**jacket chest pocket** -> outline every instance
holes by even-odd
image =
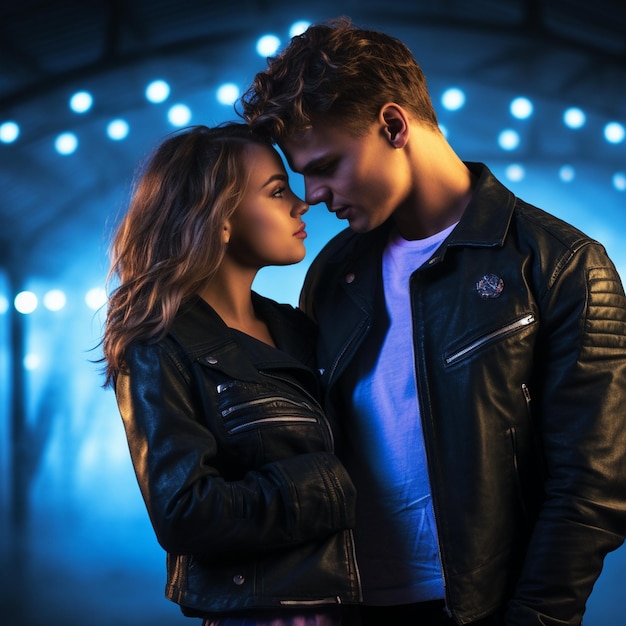
[[[239,454],[253,466],[304,453],[330,450],[329,434],[324,416],[312,400],[280,387],[236,380],[228,380],[217,385],[217,411],[223,434],[222,444],[233,453]]]
[[[519,333],[535,323],[536,319],[533,313],[528,313],[517,318],[492,330],[485,332],[474,338],[454,348],[444,355],[444,361],[446,366],[452,365],[458,362],[471,357],[475,354],[489,346],[494,344],[506,338]]]

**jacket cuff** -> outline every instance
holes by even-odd
[[[343,529],[354,528],[355,522],[356,490],[345,468],[335,455],[325,452],[297,455],[276,463],[274,468],[280,475],[281,488],[289,515],[293,522],[293,538],[307,540],[316,535],[320,536]]]

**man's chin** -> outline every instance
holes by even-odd
[[[364,234],[373,230],[376,226],[376,225],[356,219],[348,220],[347,219],[349,228],[355,232],[360,234]]]

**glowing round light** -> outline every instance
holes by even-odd
[[[85,301],[88,307],[94,311],[99,309],[107,303],[107,297],[105,289],[99,287],[90,289],[86,294]]]
[[[41,359],[39,355],[32,353],[30,353],[24,356],[23,365],[26,370],[31,371],[35,370],[39,368],[41,364]]]
[[[613,175],[612,180],[614,186],[616,190],[621,191],[626,191],[626,173],[618,172]]]
[[[166,81],[160,79],[152,81],[146,88],[145,95],[147,100],[153,103],[159,103],[164,101],[170,96],[170,86]]]
[[[235,103],[238,98],[240,94],[239,88],[236,84],[232,83],[226,83],[217,88],[217,98],[218,102],[224,105],[231,105]]]
[[[616,144],[621,143],[624,139],[626,133],[625,129],[623,125],[617,122],[610,122],[605,126],[604,131],[604,135],[606,140],[610,143]]]
[[[563,165],[559,171],[559,177],[561,181],[569,183],[574,180],[575,176],[575,172],[574,168],[570,165]]]
[[[520,142],[520,137],[518,133],[514,130],[510,129],[506,129],[501,132],[498,137],[498,143],[501,148],[508,151],[515,150],[519,146]]]
[[[441,101],[444,108],[451,111],[458,110],[464,106],[466,99],[465,93],[461,89],[454,87],[448,89],[442,94]]]
[[[300,35],[305,32],[311,23],[305,20],[300,20],[293,23],[289,29],[289,36],[294,37]]]
[[[62,155],[67,155],[71,154],[77,150],[78,144],[78,139],[74,133],[66,132],[61,134],[56,138],[55,143],[55,148],[58,153]]]
[[[257,53],[262,57],[267,57],[271,56],[275,54],[279,48],[281,44],[280,40],[277,36],[270,34],[262,36],[257,42],[256,47]]]
[[[9,305],[8,299],[4,296],[0,296],[0,314],[4,314],[8,311]]]
[[[0,140],[4,143],[12,143],[19,137],[20,131],[18,124],[12,121],[8,121],[0,124]]]
[[[43,298],[43,303],[46,308],[51,311],[58,311],[64,308],[67,300],[64,292],[57,289],[48,291]]]
[[[445,138],[448,138],[448,131],[449,133],[447,126],[443,125],[444,124],[439,124],[439,129],[442,134]]]
[[[505,174],[508,179],[513,182],[518,182],[524,179],[525,175],[525,169],[522,165],[518,164],[510,164],[506,169]]]
[[[176,104],[169,109],[167,116],[170,123],[174,126],[179,127],[187,125],[190,121],[192,116],[191,111],[186,105],[182,104]]]
[[[93,102],[93,97],[89,92],[85,91],[79,91],[72,96],[69,101],[69,105],[72,111],[76,113],[84,113],[88,111],[92,106]]]
[[[107,134],[110,139],[117,141],[124,139],[128,136],[129,132],[129,124],[124,120],[119,118],[111,121],[107,126]]]
[[[510,111],[513,116],[518,119],[526,119],[532,115],[534,108],[532,102],[528,98],[524,97],[518,97],[513,99],[510,105]]]
[[[563,116],[563,120],[566,126],[573,129],[578,129],[584,126],[586,122],[586,116],[584,112],[579,108],[575,107],[570,107],[564,112]]]
[[[27,291],[22,291],[15,296],[14,303],[15,309],[20,313],[25,314],[29,314],[33,312],[37,308],[38,304],[38,300],[36,296],[33,292]]]

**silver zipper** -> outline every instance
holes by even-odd
[[[237,381],[232,380],[225,383],[218,384],[216,389],[219,395],[230,388],[234,387],[237,383]]]
[[[289,422],[290,423],[317,423],[318,419],[311,417],[299,417],[295,418],[290,416],[285,416],[283,417],[269,417],[256,420],[227,429],[228,434],[232,434],[255,427],[262,424],[281,423]]]
[[[283,396],[272,396],[269,397],[257,399],[234,405],[221,411],[221,415],[225,417],[238,410],[250,407],[275,401],[284,402],[301,408],[303,407],[311,411],[315,410],[309,404],[302,402],[300,403],[289,399]]]
[[[334,453],[335,445],[334,433],[327,416],[320,403],[307,389],[296,383],[294,381],[286,380],[270,373],[263,371],[261,374],[270,378],[284,382],[299,390],[304,395],[309,398],[317,409],[320,417],[320,421],[325,425],[328,435],[329,435],[330,451]]]
[[[342,604],[341,597],[337,596],[336,597],[332,597],[315,600],[298,600],[294,601],[288,600],[283,600],[279,603],[284,606],[291,606],[295,607],[300,606],[320,606],[332,604]]]
[[[495,339],[501,336],[509,334],[521,328],[532,324],[535,320],[535,316],[531,313],[517,320],[472,342],[444,359],[447,366],[463,357],[469,353],[479,348],[486,343]]]

